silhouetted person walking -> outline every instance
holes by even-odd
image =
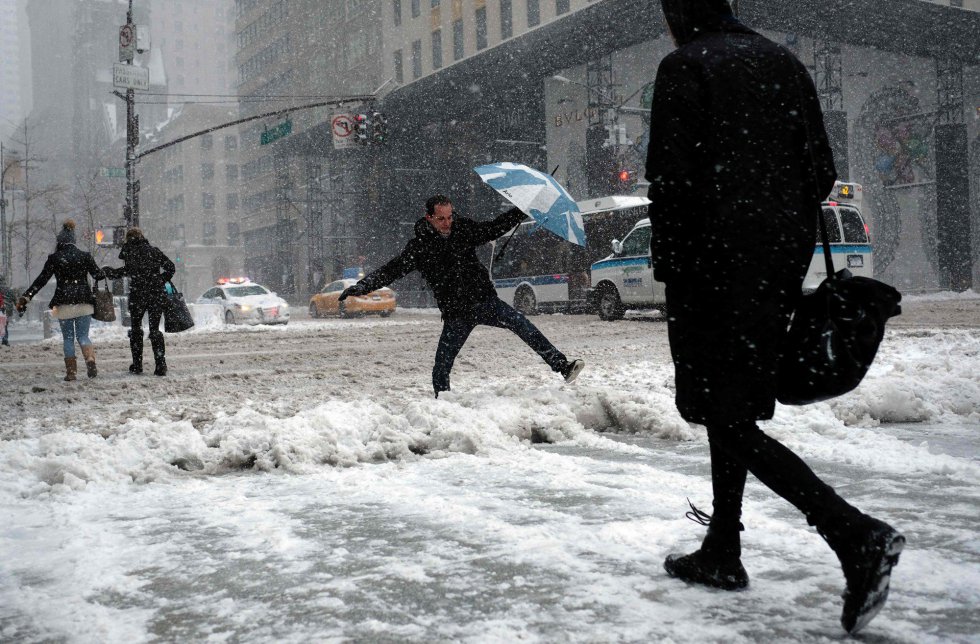
[[[687,421],[706,425],[710,447],[714,511],[700,549],[685,556],[669,555],[664,566],[672,577],[731,590],[747,586],[748,576],[740,561],[741,504],[747,471],[800,510],[838,555],[847,582],[841,624],[851,633],[865,626],[886,602],[890,572],[906,540],[893,528],[854,509],[816,476],[797,455],[761,431],[755,422],[773,417],[779,352],[811,258],[821,203],[837,178],[816,92],[806,69],[791,53],[737,22],[725,0],[661,0],[668,27],[678,48],[661,61],[655,84],[646,177],[650,184],[654,277],[666,284],[668,332],[676,379],[676,406]]]

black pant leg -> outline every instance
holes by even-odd
[[[555,372],[561,372],[568,364],[566,356],[560,351],[521,313],[503,301],[499,299],[487,306],[487,314],[479,319],[479,323],[506,329],[512,331],[543,359]]]
[[[132,358],[134,365],[141,365],[142,361],[143,345],[142,322],[143,317],[147,310],[145,304],[137,300],[130,299],[129,305],[129,309],[131,320],[131,324],[129,333]]]
[[[148,308],[149,337],[155,362],[158,364],[165,362],[165,342],[163,334],[159,327],[163,311],[162,305],[155,303]]]
[[[469,320],[454,319],[445,320],[441,336],[437,348],[432,375],[433,388],[436,396],[442,391],[450,391],[450,373],[456,358],[476,324]]]
[[[755,422],[747,421],[732,425],[708,427],[709,441],[734,460],[741,464],[767,487],[790,503],[805,515],[809,524],[815,526],[823,533],[835,523],[850,522],[863,516],[857,509],[850,505],[816,475],[809,466],[792,451],[760,430]],[[733,478],[728,482],[730,488],[721,492],[729,504],[734,493]]]

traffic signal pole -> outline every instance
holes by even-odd
[[[135,113],[135,94],[134,89],[128,88],[125,95],[127,118],[127,132],[126,161],[125,165],[127,188],[126,192],[125,219],[127,228],[139,226],[139,210],[135,185],[135,164],[136,158],[135,149],[139,139],[139,129]],[[136,28],[133,22],[133,0],[129,0],[126,25],[134,35]],[[128,64],[133,65],[132,58]]]

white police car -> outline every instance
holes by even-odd
[[[627,309],[659,308],[666,304],[664,283],[654,281],[650,249],[651,227],[649,219],[640,219],[622,241],[612,240],[613,254],[593,264],[591,268],[591,288],[588,295],[590,306],[597,311],[602,320],[620,320]]]
[[[613,254],[593,264],[591,268],[591,287],[587,297],[591,310],[596,310],[602,320],[620,320],[627,309],[663,308],[666,303],[664,284],[653,279],[650,245],[651,237],[650,220],[645,218],[637,222],[623,241],[612,240]],[[873,277],[873,257],[868,228],[860,211],[863,193],[861,184],[837,181],[834,186],[829,199],[821,205],[835,271],[847,267],[853,275]],[[822,244],[818,233],[813,256],[803,284],[803,292],[814,290],[827,276]]]
[[[197,304],[222,306],[224,321],[228,324],[287,324],[290,316],[289,306],[286,301],[260,284],[255,283],[244,277],[218,279],[217,285],[208,290],[198,298]]]

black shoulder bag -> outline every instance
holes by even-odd
[[[780,403],[788,405],[804,405],[840,396],[856,388],[870,368],[884,334],[886,320],[901,313],[901,295],[894,287],[870,278],[853,276],[847,268],[835,272],[822,211],[818,217],[827,276],[813,293],[803,295],[795,312],[783,347],[778,369],[777,398]],[[819,185],[802,90],[797,79],[798,88],[815,182]]]

